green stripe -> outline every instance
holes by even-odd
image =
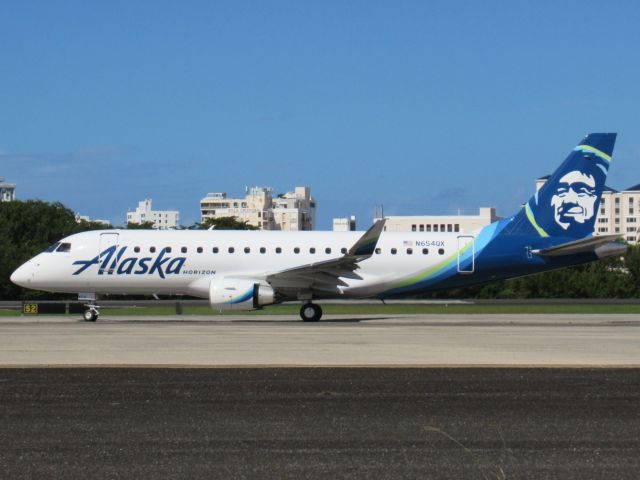
[[[526,215],[528,219],[534,228],[537,230],[541,237],[549,237],[549,235],[538,225],[536,221],[533,213],[528,202],[525,206],[525,209]]]
[[[398,283],[393,286],[392,289],[405,287],[423,281],[429,277],[433,276],[439,273],[443,270],[451,266],[454,261],[457,261],[458,256],[463,254],[474,245],[474,241],[471,241],[461,249],[451,256],[439,263],[423,272],[420,273],[404,281]]]
[[[590,152],[595,154],[608,161],[609,162],[611,162],[612,158],[611,156],[610,156],[598,149],[588,145],[579,145],[573,150],[581,150]]]

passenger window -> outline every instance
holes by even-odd
[[[201,247],[197,247],[197,253],[203,253],[203,248]]]
[[[442,255],[446,252],[445,251],[443,248],[440,248],[438,251],[439,254]]]
[[[46,249],[45,252],[52,252],[56,250],[56,249],[60,244],[60,242],[57,242],[53,244]]]
[[[154,253],[156,252],[156,248],[155,246],[151,246],[150,249],[150,253]]]
[[[212,251],[215,255],[216,254],[219,252],[219,248],[217,247],[213,247]]]
[[[266,252],[266,248],[264,247],[260,247],[260,252],[261,254],[265,254]]]
[[[309,251],[311,254],[315,254],[316,252],[316,248],[314,247],[310,247]]]
[[[172,247],[165,247],[165,252],[167,253],[171,253],[172,249]]]
[[[182,253],[187,253],[187,247],[182,247],[181,250]]]
[[[245,247],[244,249],[244,253],[248,253],[246,254],[250,253],[250,247]]]
[[[233,254],[235,250],[234,247],[229,247],[228,249],[228,253],[232,254],[232,252]]]
[[[62,253],[70,252],[71,248],[71,244],[69,243],[61,243],[56,250],[56,252],[64,252]]]
[[[376,248],[375,251],[376,254],[381,254],[381,248]]]
[[[430,251],[426,248],[423,248],[422,251],[423,255],[427,255],[429,252]]]
[[[397,249],[396,248],[392,248],[391,250],[391,254],[395,255],[397,253]]]
[[[297,254],[301,253],[300,252],[300,248],[299,247],[295,247],[294,249],[294,253]]]
[[[330,254],[332,250],[330,249],[332,248],[326,248],[325,251],[326,254]]]
[[[140,248],[141,247],[138,246],[134,247],[134,251],[135,253],[139,253],[140,252]]]
[[[343,247],[342,249],[341,247],[341,252],[342,254],[346,254],[348,250],[346,249],[348,248]]]
[[[276,247],[275,252],[278,254],[280,254],[282,251],[281,247]]]
[[[407,248],[406,253],[409,255],[411,255],[413,252],[412,248]]]

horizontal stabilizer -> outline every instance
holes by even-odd
[[[542,250],[533,250],[532,253],[543,256],[551,257],[569,255],[592,252],[596,253],[600,257],[623,254],[626,250],[626,244],[616,241],[620,239],[620,235],[607,235],[605,236],[594,236],[574,241],[569,242]]]

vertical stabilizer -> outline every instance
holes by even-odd
[[[525,204],[523,208],[514,218],[510,226],[505,229],[506,234],[536,233],[543,237],[558,237],[583,238],[592,234],[611,159],[616,137],[616,133],[594,133],[586,136],[574,149],[560,166],[549,178],[539,191]]]

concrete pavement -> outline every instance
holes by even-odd
[[[333,315],[316,324],[302,323],[295,316],[161,317],[103,317],[96,323],[86,323],[74,317],[3,317],[0,321],[0,366],[86,365],[135,366],[457,366],[640,366],[640,315],[409,315],[403,316],[361,315]]]

